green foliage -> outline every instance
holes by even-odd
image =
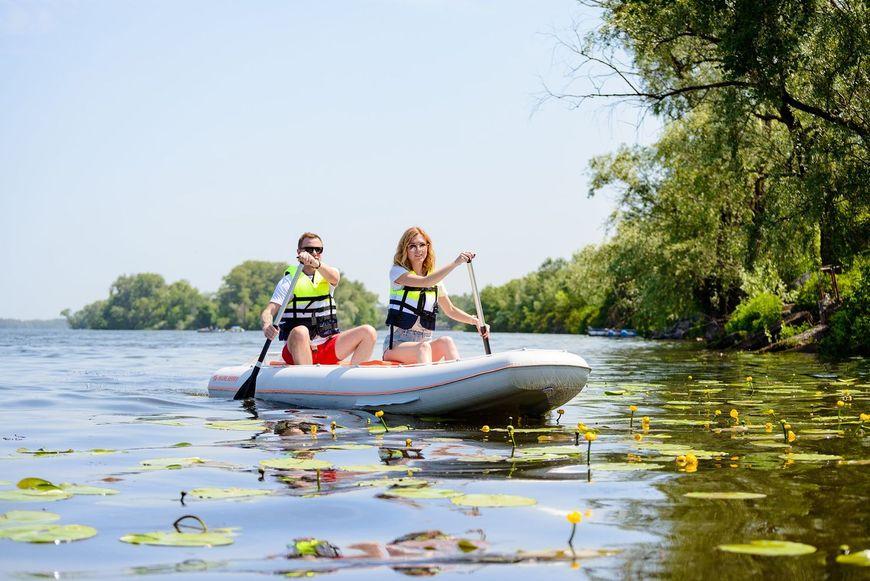
[[[726,324],[726,331],[731,332],[744,331],[752,333],[760,331],[769,331],[772,326],[781,320],[782,302],[779,297],[771,293],[761,293],[738,305]]]
[[[823,340],[821,346],[823,352],[830,355],[842,356],[853,353],[870,356],[870,257],[863,257],[856,260],[852,270],[837,280],[844,280],[841,290],[842,305],[829,319],[829,334]]]
[[[276,284],[283,276],[287,267],[287,263],[250,260],[237,265],[225,276],[216,296],[218,326],[225,327],[236,325],[246,329],[260,329],[260,314],[271,298]]]
[[[287,265],[283,263],[258,261],[247,261],[235,267],[224,277],[222,286],[214,296],[202,294],[184,280],[167,285],[162,276],[146,273],[119,277],[113,284],[107,299],[94,302],[73,313],[68,309],[61,313],[72,328],[109,329],[194,329],[206,327],[226,327],[238,325],[248,329],[260,329],[259,316],[271,298],[275,285],[283,276]],[[377,295],[366,290],[363,284],[343,278],[336,290],[340,324],[344,328],[364,324],[378,325],[384,320],[377,306]]]
[[[802,333],[812,328],[813,327],[812,323],[804,322],[797,326],[783,325],[780,330],[779,337],[780,340],[785,340]]]
[[[385,316],[381,316],[378,306],[376,294],[367,290],[363,284],[343,277],[336,288],[335,297],[338,308],[339,325],[341,329],[347,329],[351,327],[367,324],[377,327],[384,325]]]

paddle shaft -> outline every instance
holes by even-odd
[[[267,338],[258,359],[249,377],[238,390],[234,397],[234,400],[249,399],[254,397],[256,390],[256,379],[271,344],[272,340]],[[296,284],[303,271],[303,265],[300,264],[297,268],[286,295],[272,322],[272,326],[278,326],[289,302],[294,293]]]
[[[485,320],[478,290],[472,262],[468,260],[467,264],[473,296],[475,304],[476,312],[480,325],[480,331],[485,330]],[[492,354],[488,338],[482,336],[485,352],[488,355]]]

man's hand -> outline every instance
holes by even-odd
[[[266,338],[270,340],[274,340],[279,334],[279,330],[277,326],[273,325],[271,321],[263,325],[262,329],[264,334]]]

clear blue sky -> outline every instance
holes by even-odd
[[[416,223],[429,231],[442,262],[466,248],[479,252],[475,267],[479,285],[502,284],[536,269],[547,257],[568,257],[585,244],[602,242],[611,200],[586,197],[589,159],[626,143],[650,142],[657,127],[639,126],[637,112],[600,103],[575,111],[556,101],[535,109],[544,82],[557,87],[563,83],[564,65],[554,54],[552,32],[567,29],[575,19],[594,27],[594,16],[570,0],[153,0],[140,2],[109,0],[0,0],[0,273],[0,318],[49,318],[105,297],[117,275],[155,271],[171,282],[185,278],[201,291],[215,291],[231,268],[247,259],[288,261],[301,231],[312,230],[323,235],[327,261],[386,300],[388,266],[403,229]],[[445,283],[453,294],[469,291],[465,269],[452,273]]]

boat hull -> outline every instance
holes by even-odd
[[[502,410],[524,415],[538,415],[568,402],[580,392],[586,383],[591,369],[582,357],[564,351],[523,349],[455,361],[423,365],[394,366],[384,365],[361,365],[263,366],[256,379],[256,398],[296,407],[326,409],[342,409],[385,410],[393,413],[415,415],[459,415]],[[221,368],[210,379],[208,389],[211,397],[233,397],[241,385],[251,375],[252,365]]]

